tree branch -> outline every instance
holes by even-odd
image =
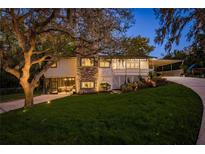
[[[39,80],[49,68],[53,65],[56,60],[57,62],[57,58],[53,58],[55,59],[52,59],[52,61],[48,62],[47,65],[45,65],[43,69],[38,73],[36,73],[31,82],[31,84],[35,87],[37,87],[37,84]]]
[[[81,40],[87,43],[92,44],[96,42],[98,42],[102,40],[104,38],[100,38],[93,40],[89,40],[86,38],[82,36],[75,37],[77,36],[73,35],[75,34],[71,32],[73,30],[68,31],[70,30],[65,30],[57,28],[51,28],[44,30],[43,30],[36,33],[39,34],[48,33],[52,31],[56,32],[60,32],[70,36],[73,40]]]
[[[33,54],[37,54],[37,55],[45,53],[50,50],[49,48],[44,50],[38,51],[33,51]]]
[[[51,57],[51,55],[46,55],[36,60],[32,61],[31,65],[32,65],[42,62],[46,60],[46,58]]]
[[[32,11],[30,11],[28,12],[23,15],[17,18],[19,19],[16,19],[20,22],[21,22],[30,15],[32,15]]]
[[[56,11],[57,10],[53,10],[53,11],[49,17],[44,21],[40,23],[36,23],[34,27],[36,29],[37,28],[41,28],[45,26],[55,17]]]
[[[26,51],[26,47],[25,43],[24,36],[22,36],[21,32],[19,30],[19,24],[16,18],[16,16],[14,12],[14,8],[13,10],[12,8],[10,13],[12,18],[12,20],[14,32],[19,43],[20,49],[21,47],[24,52]]]
[[[9,73],[13,75],[18,79],[20,79],[20,72],[18,70],[10,68],[11,67],[5,66],[7,67],[3,67],[4,70]]]

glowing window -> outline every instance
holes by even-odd
[[[81,88],[94,88],[94,82],[81,82]]]
[[[100,60],[100,67],[105,67],[103,68],[110,67],[110,62],[106,60]]]
[[[94,58],[82,58],[81,61],[81,66],[88,66],[86,67],[90,66],[94,66]]]

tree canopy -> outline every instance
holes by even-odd
[[[156,35],[155,42],[159,44],[161,44],[165,43],[165,50],[169,52],[170,52],[174,43],[179,44],[182,33],[185,27],[188,26],[188,32],[186,35],[187,40],[192,40],[196,43],[198,40],[199,42],[198,36],[201,35],[205,35],[205,9],[191,8],[193,9],[184,9],[178,8],[180,9],[155,9],[155,14],[158,19],[159,19],[159,23],[160,27],[156,30]],[[200,41],[202,46],[204,47],[205,45],[205,39],[201,39]]]
[[[110,52],[116,48],[121,35],[123,34],[130,25],[130,21],[132,20],[132,13],[127,9],[0,9],[0,51],[1,65],[5,71],[11,74],[17,78],[24,91],[26,97],[25,104],[29,106],[32,104],[33,98],[33,90],[38,86],[38,82],[40,78],[51,65],[61,57],[71,53],[87,56],[96,54],[103,51]]]
[[[151,53],[150,52],[154,50],[154,46],[150,45],[149,43],[149,39],[145,37],[139,36],[131,38],[125,38],[122,42],[122,47],[123,51],[122,53],[123,55],[134,56],[147,56]]]

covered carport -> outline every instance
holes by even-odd
[[[154,59],[150,59],[149,65],[150,63],[150,68],[152,68],[152,70],[157,72],[161,74],[163,76],[180,76],[184,73],[180,66],[181,66],[182,63],[183,65],[183,60],[179,60],[173,59],[175,60],[167,59],[160,59],[152,58]]]

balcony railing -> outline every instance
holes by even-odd
[[[113,69],[113,74],[117,75],[121,75],[125,74],[130,75],[144,75],[149,73],[149,69]]]

